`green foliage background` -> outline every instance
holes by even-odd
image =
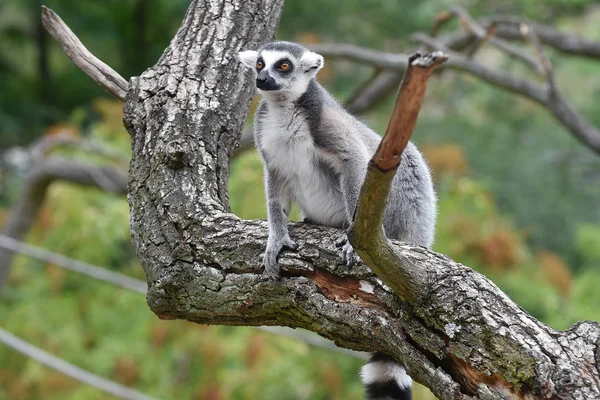
[[[446,72],[433,79],[414,137],[435,170],[440,209],[435,249],[487,275],[512,298],[537,318],[561,330],[582,319],[600,320],[600,159],[570,136],[548,113],[531,103],[466,76]],[[199,326],[181,321],[160,321],[148,310],[143,297],[27,258],[17,258],[10,281],[0,298],[0,326],[44,349],[90,371],[162,399],[360,399],[364,396],[356,373],[363,362],[249,328]],[[0,0],[0,148],[27,144],[59,125],[106,146],[127,158],[130,152],[128,137],[121,125],[120,104],[97,100],[107,96],[69,62],[56,45],[49,40],[46,72],[39,66],[38,1]],[[435,14],[453,5],[466,6],[473,16],[506,13],[534,19],[600,41],[600,9],[589,0],[475,1],[336,1],[306,2],[287,0],[278,35],[282,39],[354,43],[392,51],[411,51],[410,32],[428,29]],[[94,53],[125,76],[137,75],[155,62],[176,30],[189,2],[181,0],[134,0],[84,1],[50,0],[45,4],[56,10]],[[142,279],[143,275],[130,244],[126,199],[68,184],[54,184],[29,241],[42,247]],[[67,399],[106,399],[110,397],[0,346],[0,400]],[[600,115],[593,100],[600,94],[600,62],[569,57],[549,51],[565,96],[593,123],[600,127]],[[232,210],[243,218],[265,218],[261,162],[252,150],[235,158],[232,165],[230,196]],[[320,79],[340,98],[347,96],[370,71],[341,61],[329,62]],[[5,218],[22,185],[22,176],[7,173],[0,200]],[[384,131],[392,104],[392,98],[362,118],[380,132]],[[520,67],[487,49],[479,55],[482,61],[508,71],[524,74]],[[106,163],[81,152],[58,150],[68,156]],[[415,399],[433,398],[426,388],[416,387]]]

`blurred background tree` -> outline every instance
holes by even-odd
[[[541,107],[460,73],[445,71],[434,78],[414,136],[433,168],[440,200],[438,232],[434,249],[488,275],[513,299],[540,320],[562,330],[581,319],[600,319],[600,172],[600,158],[574,138]],[[18,258],[9,282],[0,298],[0,326],[79,366],[162,399],[360,399],[364,395],[356,373],[362,361],[247,328],[205,327],[178,321],[160,321],[148,310],[142,297],[64,271],[49,264]],[[40,0],[0,0],[0,141],[1,163],[0,220],[4,220],[21,189],[28,166],[24,148],[41,139],[59,133],[101,145],[126,159],[130,153],[128,136],[121,124],[121,103],[115,102],[69,61],[40,25]],[[464,6],[474,18],[495,14],[516,15],[600,42],[600,8],[594,0],[457,1],[362,0],[308,2],[287,0],[277,38],[312,43],[351,43],[387,51],[408,53],[415,48],[411,33],[430,30],[434,16],[452,6]],[[43,4],[55,9],[94,54],[126,77],[138,75],[157,60],[179,26],[189,0],[131,0],[83,1],[49,0]],[[143,279],[129,240],[127,204],[125,198],[71,184],[53,184],[28,241],[63,254]],[[0,346],[0,399],[107,399],[105,395]],[[548,49],[563,95],[592,123],[600,127],[600,116],[594,101],[600,94],[600,60],[571,57]],[[256,153],[248,150],[234,159],[230,183],[230,198],[233,211],[244,218],[265,218],[262,167]],[[339,60],[328,61],[319,79],[343,100],[372,75],[367,67]],[[392,105],[392,97],[360,117],[383,133]],[[523,72],[520,66],[487,47],[476,56],[483,62],[504,70]],[[76,149],[60,147],[51,153],[96,163],[115,163]],[[416,388],[416,399],[431,399],[426,388]]]

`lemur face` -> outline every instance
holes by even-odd
[[[258,51],[244,51],[239,53],[239,58],[243,64],[256,70],[257,74],[256,85],[262,95],[266,97],[273,97],[284,98],[294,100],[304,93],[310,81],[322,67],[324,63],[323,57],[298,44],[286,42],[274,42],[265,45]]]

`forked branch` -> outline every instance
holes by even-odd
[[[412,37],[427,49],[445,51],[451,59],[441,67],[470,74],[488,83],[532,100],[543,106],[574,136],[594,152],[600,153],[600,130],[572,107],[562,95],[554,80],[554,72],[550,60],[546,57],[542,44],[546,44],[566,53],[600,59],[600,42],[592,42],[570,34],[566,34],[544,25],[530,23],[511,16],[497,16],[476,21],[462,8],[456,7],[441,13],[435,19],[431,35],[416,33]],[[350,104],[353,107],[355,99],[360,99],[357,109],[362,112],[373,106],[395,87],[394,71],[397,77],[407,67],[407,58],[406,54],[388,53],[346,44],[327,44],[312,46],[315,50],[327,57],[337,57],[372,66],[379,71],[379,76],[386,76],[388,79],[375,79],[373,87],[363,86]],[[520,61],[543,76],[547,85],[500,70],[483,64],[474,59],[474,55],[484,44],[488,42],[507,55]],[[466,32],[455,32],[438,37],[441,27],[453,18],[457,18]],[[532,54],[510,44],[505,39],[526,41],[532,49]]]

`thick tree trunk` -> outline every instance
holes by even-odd
[[[130,169],[129,192],[132,237],[148,281],[147,303],[160,318],[181,318],[200,323],[239,325],[281,325],[311,329],[349,349],[387,352],[403,362],[411,376],[443,399],[496,398],[599,399],[600,393],[598,344],[600,336],[600,324],[586,321],[560,333],[532,318],[482,275],[437,253],[400,243],[373,243],[386,251],[378,255],[361,246],[360,251],[388,285],[361,263],[348,270],[335,244],[343,232],[306,224],[290,224],[290,235],[299,245],[298,251],[282,253],[280,260],[283,277],[279,282],[262,278],[261,255],[266,245],[267,225],[264,221],[244,221],[229,212],[227,189],[229,158],[234,151],[253,91],[251,76],[234,57],[239,50],[253,48],[272,38],[281,10],[283,0],[209,0],[192,2],[182,26],[159,62],[139,77],[132,79],[128,88],[124,122],[132,136],[133,156]],[[370,186],[390,178],[374,172]]]

